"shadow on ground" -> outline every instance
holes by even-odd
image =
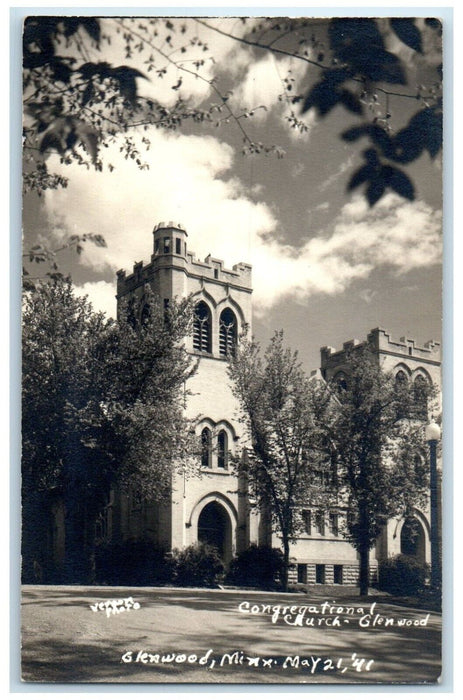
[[[372,602],[376,602],[375,614],[396,618],[402,615],[413,622],[407,627],[359,626],[360,613],[351,616],[341,628],[328,627],[319,621],[322,615],[313,615],[315,626],[291,626],[281,617],[274,623],[269,614],[241,614],[237,607],[245,599],[254,605],[306,605],[335,600],[333,596],[319,591],[315,595],[167,589],[66,588],[27,586],[23,590],[22,635],[22,672],[24,681],[66,683],[84,682],[145,683],[389,683],[411,684],[436,682],[440,674],[440,616],[431,612],[425,626],[413,625],[414,621],[423,620],[425,613],[371,597],[367,602],[343,591],[336,592],[336,604],[368,607]],[[108,617],[103,611],[93,612],[89,606],[97,601],[132,596],[141,608]],[[197,661],[190,663],[181,656],[169,663],[150,662],[148,655],[169,654],[196,655]],[[362,671],[357,671],[352,662],[353,656],[365,659]],[[132,651],[132,663],[123,663],[122,656]],[[257,666],[249,665],[248,657],[259,659]],[[372,663],[369,671],[364,668],[370,659]],[[208,653],[207,663],[198,663]],[[314,669],[312,658],[320,660]]]

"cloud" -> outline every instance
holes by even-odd
[[[151,150],[146,154],[151,170],[141,171],[130,161],[126,162],[116,146],[106,150],[107,156],[117,168],[111,173],[88,170],[76,165],[61,166],[56,157],[50,165],[70,176],[69,188],[45,193],[45,202],[52,231],[58,239],[66,234],[91,232],[102,234],[109,245],[106,249],[86,246],[81,256],[82,264],[107,276],[122,268],[130,271],[135,261],[149,261],[152,250],[152,229],[157,222],[172,220],[182,223],[188,232],[188,247],[202,260],[207,254],[223,259],[228,267],[240,261],[252,263],[255,310],[261,314],[288,296],[302,303],[315,294],[342,294],[353,282],[366,279],[379,267],[388,268],[391,275],[403,275],[415,268],[430,266],[440,262],[441,215],[422,201],[408,202],[394,195],[385,196],[371,210],[362,196],[357,196],[345,205],[328,230],[314,236],[303,230],[299,232],[300,246],[287,244],[271,205],[257,199],[259,193],[250,193],[239,179],[232,176],[234,156],[232,148],[214,138],[155,132],[151,137]],[[84,287],[100,305],[109,303],[110,290],[105,283]]]
[[[270,206],[259,200],[259,189],[249,192],[245,185],[231,175],[234,155],[231,147],[211,137],[200,137],[156,131],[150,136],[152,148],[142,156],[150,165],[150,170],[139,170],[131,159],[125,160],[117,145],[104,150],[105,162],[110,162],[116,167],[112,173],[89,170],[77,165],[62,166],[57,155],[50,158],[50,168],[70,176],[67,189],[46,191],[44,198],[51,233],[58,241],[71,234],[96,233],[105,236],[108,248],[86,245],[80,259],[82,264],[107,276],[121,268],[130,269],[135,261],[149,261],[152,250],[152,229],[160,221],[176,220],[187,228],[189,249],[203,258],[209,253],[224,259],[227,265],[249,260],[254,240],[272,233],[278,226]]]
[[[283,296],[291,296],[297,300],[304,301],[312,295],[320,293],[333,295],[344,292],[354,281],[366,279],[378,268],[387,267],[396,276],[405,274],[413,269],[438,264],[441,258],[441,212],[434,211],[423,201],[407,202],[395,195],[387,195],[372,210],[360,195],[344,206],[334,223],[330,234],[312,237],[298,249],[273,243],[268,245],[262,255],[262,264],[257,264],[254,274],[256,291],[265,285],[265,276],[280,281],[278,286],[267,284],[265,297],[257,293],[261,310],[270,307]]]
[[[291,171],[291,175],[293,178],[297,178],[301,176],[305,169],[305,167],[304,163],[300,162],[298,162],[292,167]]]
[[[377,294],[377,291],[366,288],[361,290],[360,291],[358,295],[365,303],[369,304]]]
[[[315,111],[311,110],[303,119],[299,119],[298,110],[294,110],[281,96],[285,93],[284,79],[288,77],[292,80],[292,94],[297,94],[300,89],[300,85],[307,72],[307,64],[298,60],[289,58],[277,59],[273,54],[269,53],[259,60],[250,59],[245,73],[241,81],[233,90],[230,103],[235,110],[249,109],[253,110],[252,122],[263,123],[272,109],[276,111],[290,136],[307,140],[316,121]],[[295,122],[290,120],[292,111],[294,111],[298,120],[305,125],[305,129],[295,128]],[[262,105],[266,109],[261,109]]]
[[[81,285],[75,285],[74,288],[78,296],[88,296],[89,300],[92,304],[95,311],[103,311],[109,317],[115,318],[116,314],[116,283],[112,284],[104,281],[98,281],[96,282],[88,282]]]
[[[341,178],[344,173],[352,167],[355,157],[352,153],[346,160],[342,162],[338,169],[333,173],[323,182],[319,185],[318,190],[320,193],[324,192]]]

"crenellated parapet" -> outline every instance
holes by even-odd
[[[441,362],[441,343],[433,340],[426,341],[421,347],[415,339],[403,336],[397,341],[392,340],[391,335],[385,329],[377,328],[371,331],[367,337],[367,342],[371,345],[378,351],[382,353],[405,355],[411,357],[437,362]]]
[[[337,350],[329,346],[321,347],[321,372],[327,380],[342,371],[349,355],[354,351],[369,348],[385,370],[395,372],[400,368],[406,371],[410,377],[420,374],[439,384],[440,380],[441,347],[439,342],[432,340],[425,342],[422,346],[413,338],[402,337],[397,341],[392,338],[391,334],[381,328],[375,328],[369,332],[364,342],[354,338],[343,343],[342,349]]]
[[[321,348],[322,366],[328,363],[332,363],[337,364],[345,358],[353,349],[370,346],[373,351],[386,354],[393,354],[440,363],[441,357],[441,345],[439,341],[430,340],[420,346],[415,339],[401,337],[399,341],[392,340],[390,333],[383,329],[379,328],[371,329],[366,341],[360,341],[357,339],[352,339],[343,343],[342,349],[338,350],[329,346],[325,346]]]
[[[117,295],[119,299],[146,284],[154,284],[164,271],[176,271],[188,277],[222,285],[225,283],[233,288],[242,289],[250,292],[252,283],[252,266],[247,263],[239,262],[230,269],[225,268],[223,260],[211,257],[210,253],[203,261],[197,259],[195,253],[188,251],[186,239],[188,235],[182,225],[171,221],[157,224],[153,230],[153,251],[150,262],[145,265],[141,262],[135,262],[131,274],[122,269],[117,272]]]

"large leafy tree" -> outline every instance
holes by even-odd
[[[322,417],[329,409],[330,397],[323,384],[306,376],[295,353],[284,347],[283,335],[280,331],[274,335],[263,357],[258,344],[244,339],[230,361],[230,375],[234,392],[239,401],[250,447],[237,466],[238,472],[248,486],[251,498],[265,517],[269,517],[274,530],[281,537],[284,559],[284,574],[283,587],[287,588],[290,546],[302,528],[301,510],[304,506],[325,504],[333,486],[332,482],[324,485],[320,477],[320,466],[326,463]]]
[[[117,322],[95,313],[85,298],[75,296],[70,281],[57,279],[26,294],[23,315],[23,423],[22,495],[23,511],[23,575],[25,580],[34,580],[34,566],[43,565],[43,554],[52,511],[57,504],[64,505],[65,545],[64,580],[69,583],[91,581],[93,572],[96,519],[107,501],[109,488],[119,485],[135,489],[144,497],[160,500],[168,494],[173,468],[189,468],[189,451],[193,444],[189,437],[189,424],[183,417],[183,386],[191,368],[181,341],[188,329],[190,311],[187,301],[172,305],[166,313],[146,289],[143,315],[137,307],[121,314]]]
[[[416,506],[425,506],[429,493],[429,472],[424,434],[423,401],[431,400],[431,387],[427,396],[417,397],[413,389],[382,369],[375,354],[368,348],[358,348],[351,353],[343,367],[345,378],[330,385],[334,397],[329,418],[325,417],[322,427],[336,463],[338,485],[347,510],[345,536],[358,551],[360,563],[360,595],[367,595],[370,579],[369,554],[388,519],[404,517],[410,514]]]
[[[246,45],[252,61],[266,54],[289,58],[310,68],[299,86],[291,73],[281,76],[282,91],[279,99],[289,107],[285,117],[294,130],[306,131],[305,115],[312,109],[323,119],[338,105],[356,120],[340,137],[350,144],[365,138],[364,163],[351,177],[348,189],[364,186],[366,199],[373,206],[389,189],[412,201],[416,188],[405,169],[426,151],[432,159],[440,152],[442,140],[442,107],[441,22],[431,18],[335,18],[331,19],[297,18],[229,18],[218,23],[206,18],[100,18],[95,17],[27,17],[24,29],[24,93],[25,105],[24,144],[26,159],[24,185],[40,193],[44,188],[66,186],[66,177],[48,172],[47,154],[58,151],[64,164],[76,161],[102,169],[101,148],[121,133],[125,134],[124,154],[144,168],[143,156],[129,135],[132,129],[164,128],[179,129],[188,121],[216,126],[233,123],[242,137],[243,153],[284,153],[278,144],[264,144],[251,125],[256,110],[267,109],[267,104],[233,107],[229,76],[215,64],[213,41],[209,44],[201,38],[205,29],[212,35]],[[168,82],[178,99],[168,107],[160,100],[143,97],[143,80]],[[191,76],[208,85],[210,100],[200,102],[182,98],[182,81]],[[105,49],[116,33],[123,38],[125,49],[119,66],[105,60]]]

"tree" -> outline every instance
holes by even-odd
[[[58,259],[59,254],[70,249],[79,255],[82,253],[84,244],[90,242],[99,247],[106,247],[106,240],[99,234],[86,233],[82,234],[72,234],[67,237],[62,244],[53,248],[44,242],[35,245],[22,255],[24,262],[33,263],[37,264],[41,273],[32,275],[27,268],[23,265],[23,287],[25,291],[31,291],[47,279],[51,280],[64,279],[65,275],[60,270]]]
[[[109,21],[91,17],[27,17],[24,30],[24,82],[25,108],[24,145],[26,160],[24,186],[40,193],[44,188],[66,186],[66,179],[48,171],[46,160],[49,152],[58,151],[64,164],[75,161],[101,169],[103,165],[99,148],[124,133],[124,153],[140,167],[146,167],[141,153],[130,136],[131,129],[165,128],[178,129],[188,122],[220,126],[233,123],[242,137],[243,153],[284,153],[277,144],[266,144],[253,137],[250,124],[255,113],[267,105],[247,105],[237,110],[232,104],[229,75],[217,68],[211,75],[210,68],[215,62],[213,49],[200,36],[205,30],[246,46],[254,59],[266,54],[289,57],[309,68],[298,91],[293,74],[283,75],[280,99],[290,107],[286,118],[293,129],[305,132],[304,115],[314,109],[322,119],[340,105],[358,121],[340,135],[349,144],[365,138],[371,143],[363,152],[365,163],[350,177],[349,191],[363,185],[371,207],[390,189],[412,201],[416,195],[413,183],[404,169],[426,151],[435,159],[442,145],[442,66],[440,60],[442,28],[438,19],[386,18],[339,18],[327,19],[273,18],[230,18],[218,24],[207,18],[113,18]],[[159,81],[171,80],[170,89],[180,96],[172,107],[140,94],[140,84],[152,76]],[[211,101],[197,103],[180,97],[182,82],[187,75],[209,85]],[[103,44],[108,46],[113,32],[123,37],[126,63],[116,66],[100,59]],[[403,123],[403,104],[416,105]],[[412,54],[413,74],[408,69],[403,52]],[[145,146],[149,147],[149,138],[144,137]]]
[[[282,541],[284,562],[282,588],[287,590],[290,545],[302,528],[301,510],[304,505],[325,503],[329,492],[320,482],[320,455],[325,456],[321,447],[323,432],[322,417],[329,408],[330,395],[319,382],[309,380],[304,373],[295,353],[283,346],[283,333],[274,334],[262,360],[258,343],[243,339],[230,361],[229,370],[234,392],[240,403],[250,445],[245,458],[237,463],[238,474],[248,483],[251,497],[264,515],[268,516]]]
[[[412,388],[383,371],[370,348],[353,350],[345,363],[343,384],[331,383],[331,390],[336,398],[329,420],[322,425],[336,461],[338,483],[347,508],[347,520],[345,535],[358,552],[360,561],[360,595],[367,595],[370,580],[369,553],[388,519],[407,516],[416,505],[423,506],[427,502],[429,485],[427,459],[416,459],[422,455],[426,455],[422,415],[417,411]]]
[[[23,526],[23,575],[25,580],[34,580],[34,567],[43,566],[40,549],[45,546],[50,509],[60,502],[65,507],[65,546],[64,579],[67,583],[90,582],[93,574],[96,520],[107,501],[110,488],[118,485],[135,489],[142,497],[160,500],[168,495],[173,468],[189,468],[190,424],[183,417],[183,383],[191,371],[190,362],[181,342],[187,332],[190,316],[189,302],[173,303],[167,312],[147,290],[143,302],[147,314],[134,307],[132,315],[122,312],[117,322],[95,313],[85,298],[75,296],[70,281],[58,279],[25,294],[23,319],[23,449],[22,472]]]

